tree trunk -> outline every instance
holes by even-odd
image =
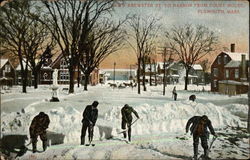
[[[150,61],[150,86],[152,86],[152,65]]]
[[[38,87],[38,79],[39,71],[36,70],[38,69],[34,69],[33,73],[34,79],[34,89],[37,89]]]
[[[22,91],[23,93],[27,93],[27,88],[28,74],[28,69],[26,68],[25,70],[21,71],[22,73]]]
[[[185,89],[183,90],[187,90],[188,83],[188,79],[189,69],[186,69],[185,83]]]
[[[143,62],[142,66],[143,64],[143,90],[146,91],[146,83],[145,80],[146,82],[145,75],[145,70],[146,66],[145,68],[146,63],[145,65],[145,60],[144,58],[142,64]]]
[[[74,93],[74,71],[73,67],[70,67],[69,72],[70,78],[70,80],[69,84],[70,82],[69,87],[69,94],[72,93]]]
[[[140,94],[140,64],[141,66],[140,57],[138,60],[138,64],[137,77],[138,90],[138,94]]]
[[[166,81],[166,62],[165,64],[166,61],[164,59],[164,67],[163,80],[163,95],[165,95]]]
[[[78,73],[77,78],[77,84],[79,85],[77,85],[79,89],[80,85],[80,66],[79,65],[80,65],[78,61],[78,69],[77,75]]]
[[[88,90],[87,87],[89,83],[89,79],[90,75],[89,73],[85,73],[84,87],[84,90],[87,91]]]

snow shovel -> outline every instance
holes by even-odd
[[[93,127],[95,127],[91,125],[90,128],[89,142],[90,143],[85,145],[87,146],[91,146],[89,145],[95,146],[95,144],[91,144],[93,139]]]
[[[208,156],[209,154],[209,153],[215,140],[216,140],[217,136],[213,136],[213,138],[208,149]],[[198,159],[198,160],[202,160],[204,156],[203,153]],[[210,158],[209,157],[209,159],[210,159]]]
[[[129,127],[131,127],[138,119],[138,118],[133,122],[132,122],[130,126],[128,126],[128,128],[120,132],[117,133],[119,134],[123,133],[127,131],[128,131]]]

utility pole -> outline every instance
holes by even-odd
[[[115,85],[115,70],[116,62],[114,62],[114,75],[113,80]]]
[[[164,68],[163,81],[163,95],[165,95],[166,79],[166,47],[164,47],[163,57],[164,61],[163,68]]]

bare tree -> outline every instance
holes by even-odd
[[[27,58],[28,56],[28,63],[32,71],[32,73],[34,77],[34,88],[36,89],[38,86],[38,80],[40,71],[42,66],[46,61],[48,59],[52,57],[51,52],[52,49],[54,45],[52,37],[47,27],[38,21],[34,20],[30,25],[25,36],[24,41],[24,48],[26,55]],[[29,17],[32,19],[36,19],[36,17],[41,15],[41,14],[38,9],[37,9],[35,13],[30,13]],[[44,21],[46,20],[45,18]]]
[[[204,72],[205,72],[209,69],[210,65],[208,59],[204,59],[204,60],[200,62],[200,66],[201,65]]]
[[[80,57],[80,53],[83,53],[88,35],[99,18],[105,14],[111,11],[113,7],[114,0],[108,0],[104,1],[96,0],[86,0],[82,1],[78,0],[70,0],[50,1],[44,0],[43,3],[47,10],[44,16],[48,15],[50,19],[45,23],[50,30],[54,38],[59,46],[64,58],[68,65],[69,74],[70,76],[69,93],[74,93],[74,72],[79,62]]]
[[[151,41],[147,42],[146,43],[142,56],[142,70],[143,82],[142,80],[143,85],[143,89],[144,91],[148,90],[146,88],[146,77],[145,79],[146,73],[146,65],[149,64],[150,66],[150,70],[152,69],[151,66],[150,60],[150,56],[153,54],[153,50],[155,50],[155,46],[154,45],[155,41],[154,40],[156,39],[151,39]],[[150,72],[150,85],[151,83],[151,70]]]
[[[169,44],[169,48],[171,52],[178,55],[179,59],[183,62],[186,72],[185,81],[185,90],[187,90],[188,80],[188,75],[190,70],[194,64],[206,55],[211,53],[215,50],[215,46],[218,42],[218,38],[213,31],[210,31],[207,27],[200,25],[198,25],[194,27],[190,24],[186,24],[186,25],[176,27],[175,25],[170,31],[166,32],[166,37]]]
[[[141,72],[143,65],[143,59],[147,52],[147,45],[151,43],[151,41],[155,40],[157,37],[157,33],[160,27],[161,26],[157,24],[158,20],[158,19],[150,17],[145,18],[141,17],[138,15],[133,15],[128,21],[128,35],[129,35],[131,39],[131,43],[130,41],[129,44],[133,49],[137,56],[137,61],[138,65],[137,76],[138,90],[138,94],[140,94],[140,80]]]
[[[0,7],[0,23],[1,29],[0,36],[3,41],[4,39],[4,42],[1,48],[5,52],[11,53],[18,57],[18,58],[21,68],[22,91],[22,92],[26,93],[28,91],[26,90],[28,75],[28,63],[23,63],[26,58],[26,62],[27,62],[29,57],[26,56],[25,47],[25,37],[30,26],[33,22],[33,20],[29,18],[30,11],[31,9],[31,5],[30,1],[26,0],[21,0],[19,1],[12,1],[8,3],[7,2],[4,6]]]
[[[94,26],[91,32],[89,33],[84,50],[85,51],[80,54],[82,54],[81,69],[85,76],[84,90],[87,90],[87,88],[89,77],[92,71],[99,66],[99,65],[106,57],[122,48],[125,36],[125,32],[121,29],[121,25],[125,22],[120,22],[116,25],[111,21],[109,19],[105,18]]]

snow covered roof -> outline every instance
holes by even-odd
[[[146,72],[150,72],[150,68],[151,69],[152,69],[152,72],[155,72],[155,68],[154,64],[151,64],[151,68],[150,67],[150,64],[146,64]]]
[[[132,70],[128,69],[116,69],[115,67],[115,71],[128,72],[133,71],[133,72],[137,70],[135,69],[130,69]],[[114,69],[100,69],[100,71],[105,72],[111,72],[112,71],[113,73]]]
[[[174,65],[175,64],[177,63],[175,62],[166,62],[166,67],[167,65],[166,69],[167,69]],[[159,69],[163,69],[164,65],[164,62],[158,62],[157,65],[161,68]]]
[[[17,71],[20,71],[21,69],[21,65],[20,62],[16,68]],[[22,61],[24,68],[26,65],[26,60],[24,60]],[[28,67],[29,72],[31,70],[29,66]]]
[[[202,66],[199,64],[194,64],[193,67],[194,70],[203,70]]]
[[[49,66],[45,66],[41,68],[47,70],[51,70],[53,69]]]
[[[224,66],[227,68],[232,68],[239,67],[241,63],[240,61],[236,61],[232,60],[227,64]]]
[[[220,81],[219,82],[219,83],[224,84],[238,85],[244,85],[248,86],[250,84],[247,82],[240,82],[232,80],[222,80]]]
[[[181,77],[179,75],[175,74],[171,75],[168,75],[168,77]]]
[[[8,61],[8,59],[1,59],[0,66],[1,69]]]
[[[241,56],[244,55],[246,56],[246,60],[249,60],[249,56],[248,53],[244,53],[234,52],[225,52],[225,51],[223,52],[230,56],[232,60],[237,61],[241,61]]]

